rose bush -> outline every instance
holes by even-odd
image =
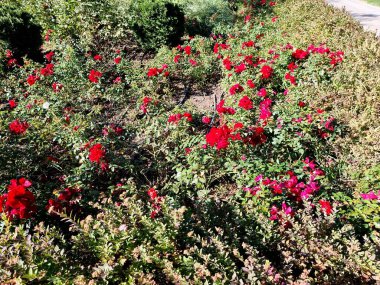
[[[279,13],[292,1],[249,0],[228,3],[235,22],[220,29],[212,25],[208,16],[197,19],[215,32],[209,36],[184,36],[176,47],[164,46],[164,42],[150,38],[144,43],[158,51],[155,55],[138,55],[140,48],[122,47],[116,39],[104,32],[113,27],[98,28],[88,19],[98,1],[84,1],[78,9],[84,13],[72,29],[63,29],[64,18],[51,27],[50,18],[41,17],[45,12],[57,17],[59,1],[52,3],[53,9],[22,5],[44,26],[43,62],[26,59],[22,62],[15,61],[12,50],[3,51],[1,59],[6,76],[0,77],[0,165],[0,210],[2,217],[0,224],[0,282],[7,284],[40,283],[63,284],[231,284],[338,283],[357,284],[378,282],[380,272],[378,228],[379,172],[373,167],[361,175],[369,179],[354,186],[346,181],[348,165],[342,161],[339,144],[352,127],[321,101],[315,103],[305,90],[323,90],[334,85],[347,60],[346,52],[337,46],[330,48],[329,41],[297,40],[291,29],[286,31],[293,43],[282,32],[284,14]],[[101,37],[103,45],[83,45],[67,39],[77,36],[74,31],[84,32],[90,26],[92,40]],[[114,1],[104,1],[96,12],[100,20],[111,18]],[[152,12],[143,5],[136,5],[142,14]],[[202,104],[193,99],[202,96]],[[123,27],[132,33],[133,27]]]

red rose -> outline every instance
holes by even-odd
[[[103,147],[100,143],[93,145],[89,150],[89,160],[92,162],[98,163],[98,165],[105,156],[105,151]]]
[[[249,97],[247,96],[245,96],[241,98],[239,102],[239,107],[240,107],[246,110],[249,110],[253,108],[253,103]]]
[[[94,70],[91,70],[89,75],[88,77],[90,81],[94,83],[98,83],[100,78],[102,75],[103,74],[99,71],[92,69]]]
[[[332,212],[332,207],[329,201],[324,200],[320,200],[319,203],[321,207],[321,211],[325,212],[327,214],[325,215],[330,215]]]
[[[17,134],[21,134],[25,133],[29,126],[27,122],[21,122],[17,119],[15,120],[9,124],[9,129],[12,133]]]
[[[12,99],[8,101],[8,102],[10,109],[13,109],[17,107],[17,104],[15,100]]]
[[[269,66],[268,65],[264,65],[264,67],[263,65],[261,69],[262,77],[263,79],[267,79],[271,77],[273,73],[273,69]]]

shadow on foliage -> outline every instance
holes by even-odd
[[[18,7],[9,5],[5,5],[0,8],[0,41],[4,41],[7,46],[11,49],[15,58],[20,62],[22,62],[22,57],[26,56],[31,59],[38,62],[43,62],[43,57],[40,48],[43,43],[41,32],[41,27],[33,22],[31,15],[25,12],[19,11]]]

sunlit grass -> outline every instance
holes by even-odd
[[[380,0],[367,0],[368,3],[380,6]]]

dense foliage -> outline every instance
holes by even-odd
[[[1,48],[0,101],[0,283],[9,284],[324,284],[374,284],[380,281],[379,238],[380,162],[377,151],[379,144],[368,133],[378,134],[378,128],[372,129],[351,115],[352,98],[339,102],[352,90],[361,90],[363,100],[371,103],[366,110],[363,103],[357,104],[358,112],[368,112],[367,120],[377,127],[376,115],[378,79],[363,81],[359,87],[352,83],[352,78],[377,72],[365,58],[367,45],[378,52],[380,44],[370,35],[364,33],[352,48],[351,30],[360,31],[347,16],[329,8],[321,1],[271,1],[259,0],[229,1],[207,0],[202,1],[158,0],[120,1],[6,0],[0,10]],[[27,28],[31,23],[42,30],[41,60],[35,60],[27,49],[20,54],[10,39],[18,32],[17,24]],[[336,33],[323,18],[328,11],[333,22],[340,18],[348,30],[346,37],[330,38]],[[352,159],[366,148],[369,160]],[[321,32],[310,37],[316,24]],[[367,61],[357,61],[359,55]]]

